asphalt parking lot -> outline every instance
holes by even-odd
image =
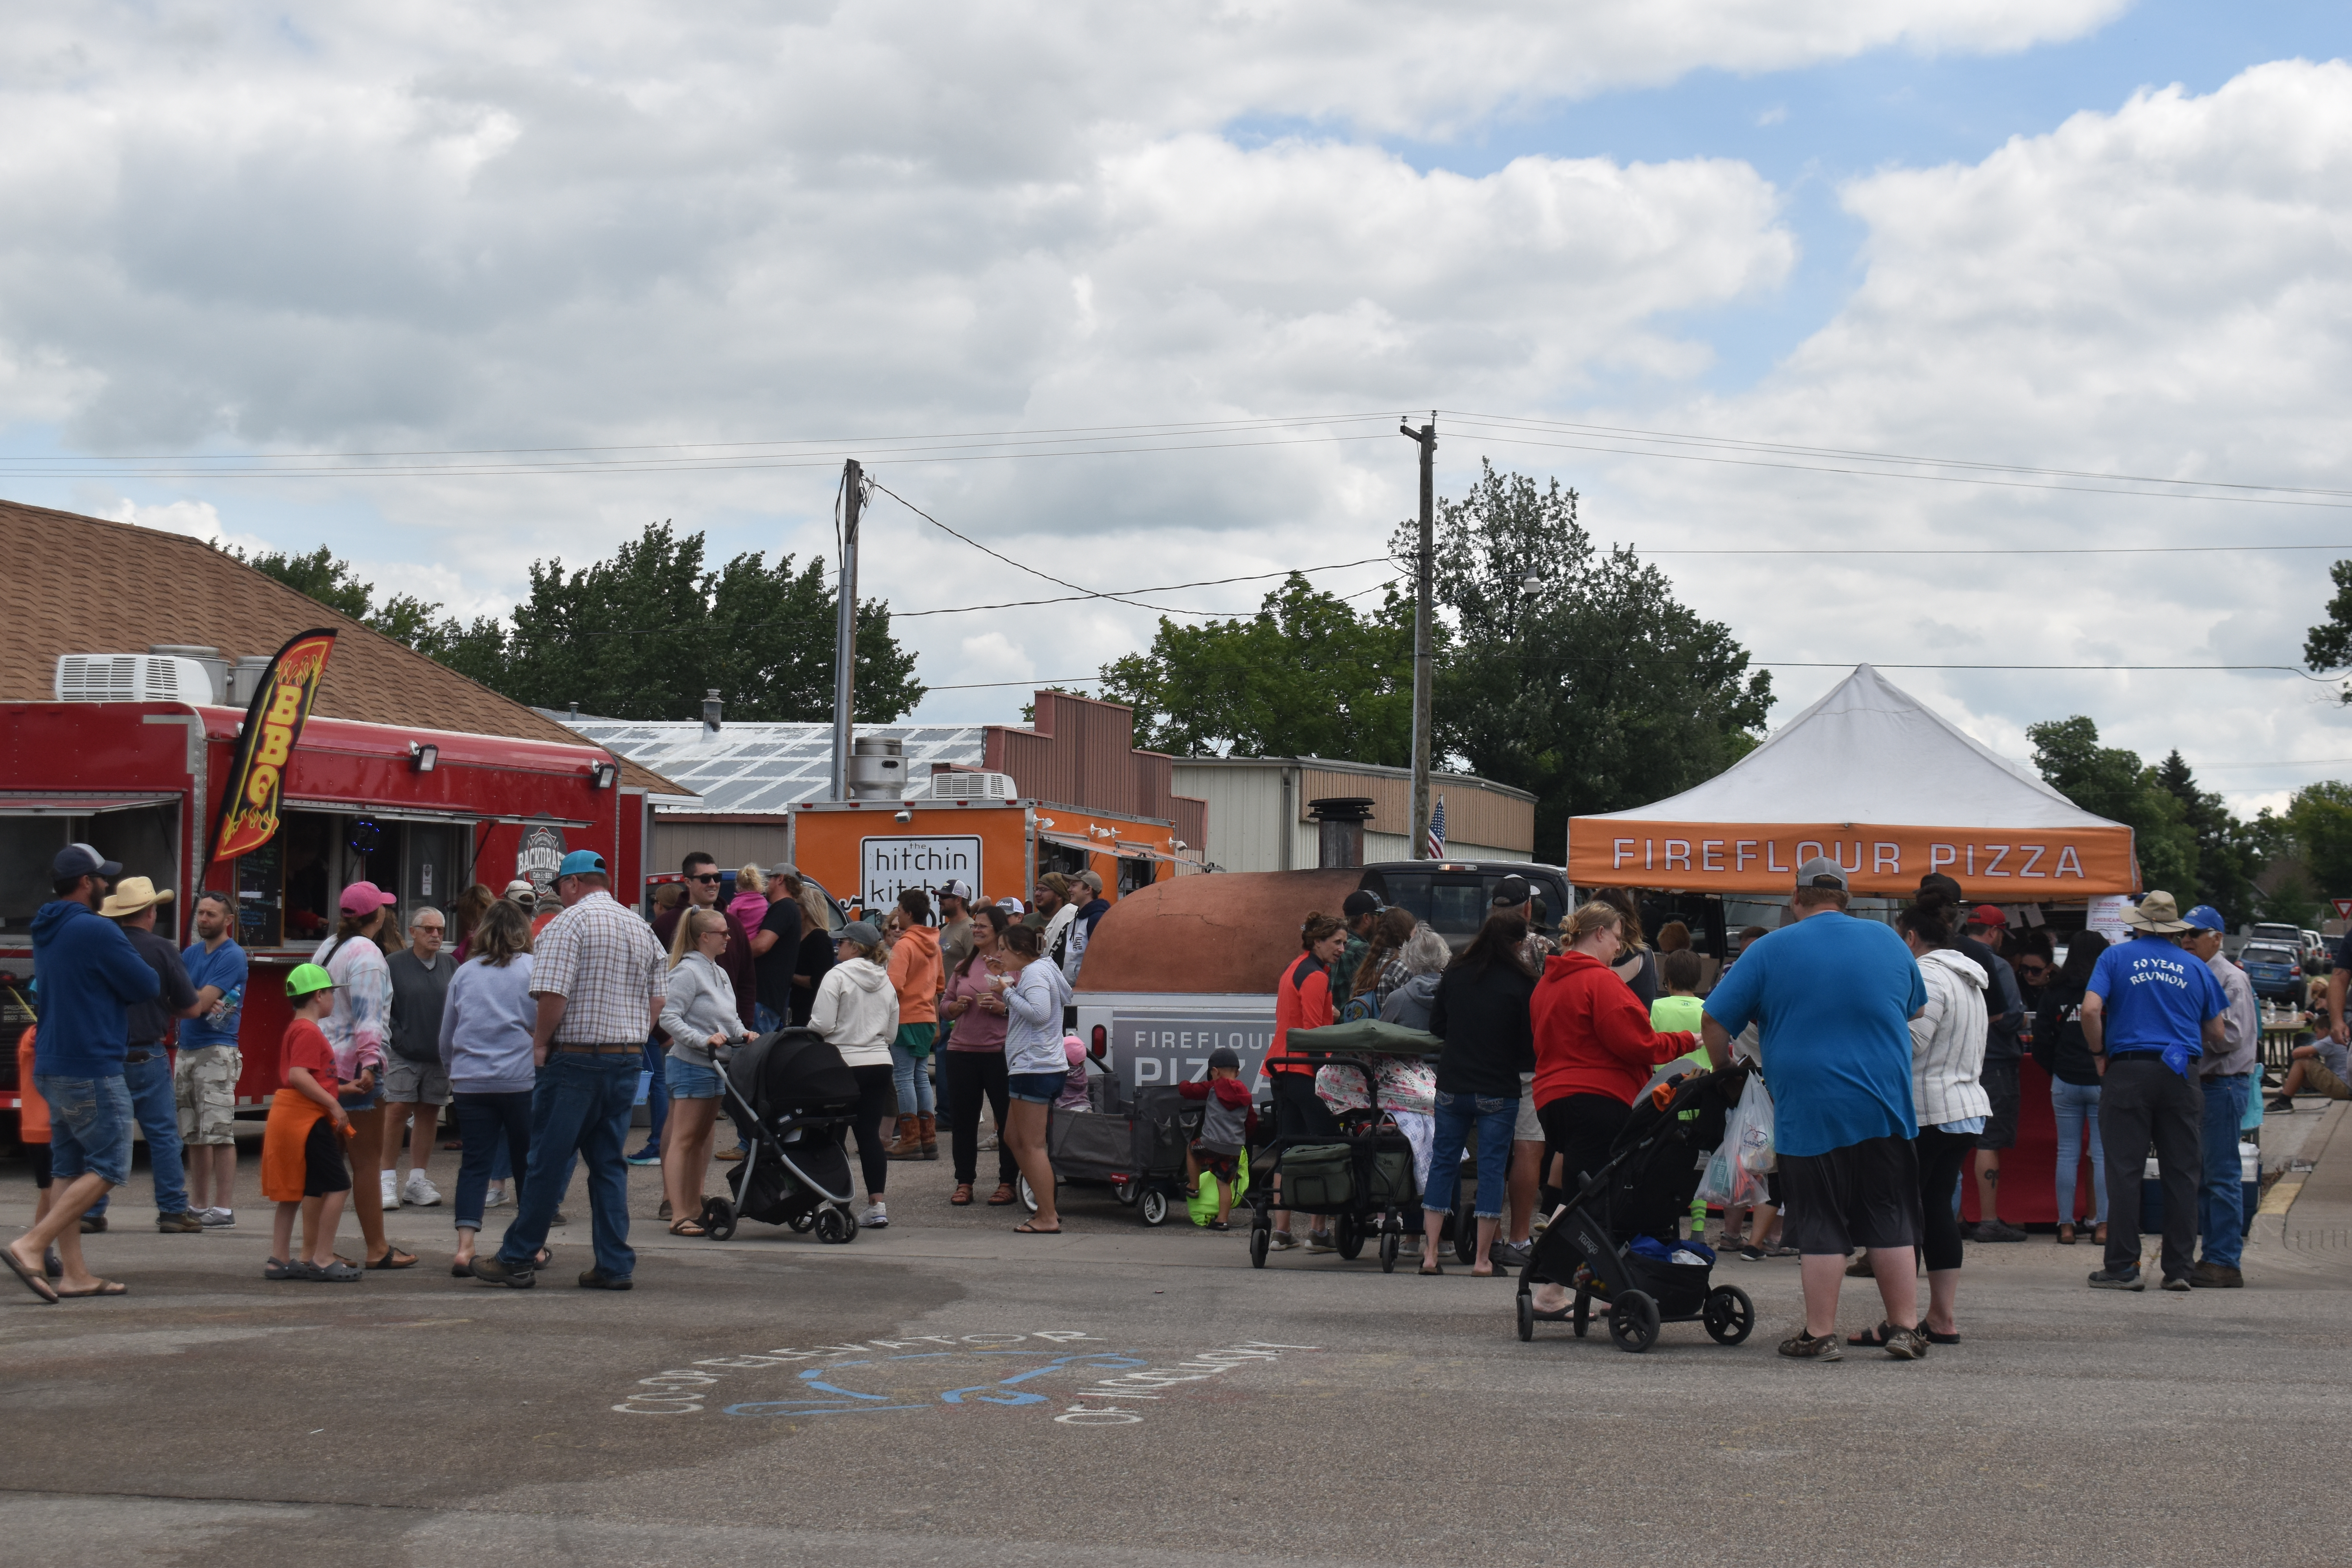
[[[751,1223],[725,1245],[660,1236],[653,1171],[632,1172],[640,1283],[627,1295],[572,1289],[587,1250],[583,1196],[539,1289],[511,1292],[448,1278],[446,1208],[402,1211],[391,1229],[425,1262],[349,1286],[264,1283],[265,1209],[254,1205],[235,1233],[160,1237],[146,1225],[142,1173],[89,1252],[131,1295],[51,1306],[0,1296],[0,1523],[16,1562],[245,1565],[287,1552],[350,1568],[494,1553],[500,1563],[929,1563],[1730,1562],[2143,1564],[2352,1562],[2336,1459],[2352,1369],[2339,1321],[2352,1300],[2352,1153],[2338,1150],[2253,1239],[2242,1292],[2123,1296],[2084,1290],[2090,1247],[1971,1247],[1960,1311],[1965,1343],[1909,1365],[1857,1351],[1838,1365],[1788,1363],[1772,1352],[1796,1316],[1793,1265],[1726,1263],[1762,1313],[1752,1341],[1730,1350],[1682,1325],[1643,1357],[1553,1328],[1518,1342],[1507,1284],[1289,1253],[1253,1271],[1241,1236],[1144,1226],[1107,1198],[1072,1192],[1064,1237],[1014,1237],[1007,1211],[949,1209],[946,1165],[894,1167],[893,1227],[839,1247]],[[21,1167],[0,1168],[0,1223],[29,1218]],[[1849,1296],[1844,1325],[1867,1326],[1873,1303]]]

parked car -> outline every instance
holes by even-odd
[[[1377,863],[1364,867],[1360,886],[1390,904],[1403,907],[1419,920],[1433,926],[1457,951],[1467,944],[1483,924],[1495,888],[1508,875],[1526,877],[1539,908],[1539,925],[1549,931],[1573,908],[1572,890],[1562,868],[1542,864],[1483,860],[1420,860]]]
[[[2238,961],[2247,975],[2258,998],[2302,1005],[2306,993],[2304,967],[2299,945],[2250,940],[2240,952]]]
[[[2306,928],[2300,931],[2305,969],[2308,975],[2325,975],[2333,969],[2333,952],[2326,939],[2318,932]]]

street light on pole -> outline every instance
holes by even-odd
[[[1433,697],[1432,636],[1433,556],[1433,457],[1437,443],[1433,410],[1428,422],[1417,429],[1401,423],[1400,431],[1419,447],[1420,521],[1416,576],[1412,748],[1412,856],[1415,858],[1430,858],[1427,828],[1431,811],[1431,740]]]

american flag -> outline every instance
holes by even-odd
[[[1428,858],[1444,859],[1445,851],[1445,810],[1444,797],[1440,794],[1432,812],[1428,826]]]

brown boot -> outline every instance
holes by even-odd
[[[890,1160],[919,1160],[923,1158],[919,1119],[912,1115],[901,1115],[897,1118],[894,1142],[886,1148],[886,1157]]]
[[[919,1117],[922,1158],[927,1161],[936,1161],[940,1158],[939,1144],[935,1114],[925,1113]]]

